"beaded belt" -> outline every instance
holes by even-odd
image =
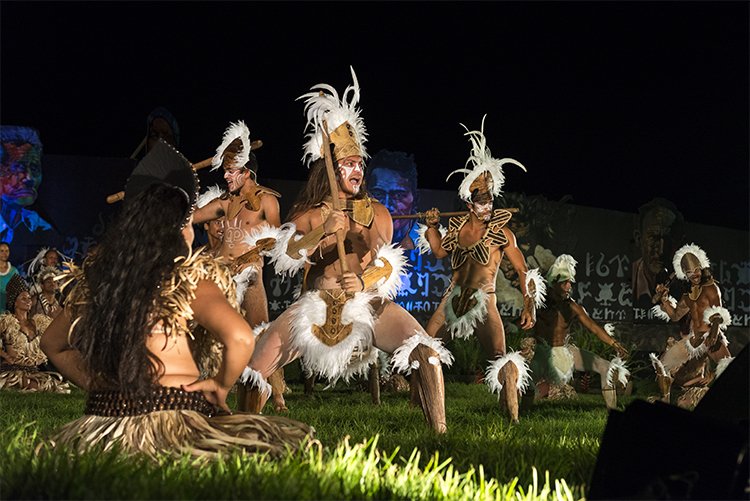
[[[25,372],[39,372],[39,366],[30,366],[14,364],[8,364],[2,363],[4,364],[0,364],[0,372],[22,371]]]
[[[84,414],[111,417],[122,417],[139,415],[162,410],[187,410],[199,412],[210,417],[215,414],[216,408],[206,400],[202,392],[187,392],[179,388],[158,386],[154,388],[147,396],[137,396],[117,391],[94,391],[89,393]]]

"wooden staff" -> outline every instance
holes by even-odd
[[[426,216],[426,212],[419,212],[415,214],[403,215],[395,215],[391,216],[393,220],[400,219],[421,219]],[[469,211],[458,211],[456,212],[443,212],[439,213],[439,217],[448,217],[461,216],[465,215],[469,213]],[[520,210],[517,208],[507,208],[506,210],[512,213],[516,213]]]
[[[194,164],[191,164],[194,170],[197,171],[212,165],[213,156]],[[124,191],[120,191],[120,192],[107,196],[106,200],[108,204],[112,204],[124,199],[125,193]],[[251,142],[251,151],[253,151],[263,146],[263,142],[260,140],[256,140]],[[142,144],[134,153],[130,158],[132,159],[142,147],[145,143],[145,137]]]
[[[138,146],[133,152],[129,158],[131,159],[135,159],[138,154],[141,150],[146,145],[148,137],[144,135],[144,137]]]
[[[326,169],[332,200],[332,205],[334,210],[340,210],[341,206],[339,198],[338,188],[338,184],[336,180],[330,148],[330,138],[327,131],[327,121],[323,120],[322,134],[323,138],[323,146]],[[337,248],[342,274],[349,272],[344,243],[344,230],[341,229],[336,232]]]

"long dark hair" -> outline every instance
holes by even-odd
[[[330,196],[330,188],[326,171],[325,159],[321,158],[311,163],[310,172],[307,183],[299,193],[287,216],[286,221],[290,221],[323,201]],[[363,175],[362,184],[358,193],[354,198],[357,199],[365,197],[367,192],[366,183]],[[340,182],[340,177],[337,169],[335,169],[336,180]]]
[[[153,184],[131,199],[127,200],[115,223],[110,227],[93,255],[89,256],[83,264],[85,284],[89,292],[85,308],[72,336],[72,345],[80,351],[89,371],[93,387],[145,394],[158,380],[164,369],[163,364],[146,347],[146,336],[152,330],[154,304],[161,282],[171,275],[175,267],[175,258],[189,252],[180,227],[187,211],[187,199],[181,191],[165,184]]]

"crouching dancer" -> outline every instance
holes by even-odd
[[[270,236],[277,242],[269,254],[277,272],[293,274],[304,267],[304,277],[301,295],[294,304],[268,326],[264,334],[258,338],[257,348],[244,377],[255,385],[255,410],[261,409],[269,393],[265,379],[277,369],[300,357],[306,371],[333,380],[366,374],[377,357],[375,347],[394,356],[394,368],[405,373],[415,372],[425,418],[436,432],[446,432],[442,363],[452,363],[452,357],[439,340],[429,337],[415,319],[392,300],[398,289],[406,259],[401,249],[390,244],[393,230],[390,214],[384,206],[367,196],[363,184],[366,131],[358,110],[359,86],[352,70],[353,85],[349,86],[340,100],[334,89],[326,85],[314,86],[311,93],[305,95],[309,132],[304,157],[310,167],[309,179],[290,212],[289,221],[278,230],[270,228],[254,232],[249,241],[253,245]],[[326,160],[331,162],[328,174]]]
[[[485,380],[491,391],[498,393],[502,405],[509,413],[513,422],[518,421],[518,397],[527,387],[530,379],[526,360],[518,352],[506,352],[504,327],[496,304],[495,285],[499,266],[504,255],[508,257],[521,280],[521,289],[524,296],[524,307],[521,317],[521,327],[529,330],[535,323],[535,308],[543,301],[544,285],[538,270],[528,270],[523,255],[517,245],[515,235],[507,226],[512,214],[506,209],[493,209],[494,197],[499,195],[504,182],[503,164],[511,163],[523,168],[521,164],[509,158],[497,159],[492,158],[483,133],[484,119],[481,131],[466,131],[472,145],[472,153],[467,163],[473,163],[472,169],[458,169],[466,174],[459,188],[459,197],[466,202],[469,211],[466,215],[450,218],[448,230],[441,233],[438,228],[439,212],[435,209],[428,210],[425,219],[428,227],[420,226],[417,247],[424,251],[430,249],[439,259],[451,253],[452,278],[440,304],[428,323],[427,330],[430,335],[440,338],[467,338],[476,333],[485,354],[493,360],[488,367]]]
[[[527,349],[534,351],[531,365],[537,399],[574,396],[574,390],[567,385],[572,378],[574,370],[583,371],[594,371],[600,375],[602,394],[607,408],[614,409],[617,404],[616,383],[626,386],[630,373],[622,359],[628,355],[627,350],[612,337],[615,327],[608,323],[603,328],[590,317],[583,306],[578,304],[570,295],[572,284],[575,280],[577,262],[571,255],[561,254],[554,262],[547,273],[548,289],[547,304],[537,312],[537,323],[535,329],[535,337],[524,339]],[[587,350],[579,348],[570,342],[570,327],[574,320],[578,320],[582,326],[594,334],[603,342],[616,350],[617,356],[608,361]]]
[[[169,145],[160,141],[138,165],[127,182],[124,208],[93,255],[89,255],[80,270],[70,270],[74,284],[63,311],[42,335],[42,349],[63,375],[88,392],[84,416],[64,426],[51,441],[81,451],[99,446],[108,449],[118,447],[126,453],[142,453],[154,458],[163,454],[189,453],[201,457],[212,457],[224,450],[233,449],[277,455],[298,447],[304,438],[314,432],[308,425],[282,417],[268,417],[242,413],[230,414],[226,402],[227,395],[253,353],[254,339],[250,328],[238,312],[233,283],[228,269],[200,250],[191,255],[192,215],[197,193],[197,178],[189,162]]]
[[[728,310],[723,306],[719,286],[711,274],[710,262],[704,250],[692,243],[680,248],[673,257],[673,266],[676,277],[689,283],[690,290],[677,300],[669,295],[669,288],[663,284],[657,285],[655,299],[658,304],[651,309],[655,316],[666,321],[677,321],[688,315],[690,332],[679,340],[670,339],[664,352],[658,358],[654,353],[650,354],[662,400],[668,404],[671,400],[671,388],[676,379],[686,391],[676,400],[679,406],[690,409],[694,408],[709,388],[710,383],[719,375],[733,359],[728,348],[728,341],[724,333],[731,323],[731,316]],[[716,366],[715,370],[709,370],[706,366],[710,359]]]

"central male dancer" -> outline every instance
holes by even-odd
[[[428,227],[421,225],[417,247],[423,250],[429,249],[440,259],[451,253],[452,279],[443,299],[427,325],[427,333],[438,338],[452,337],[465,338],[475,334],[487,356],[493,360],[487,370],[486,381],[491,390],[499,393],[514,422],[518,420],[518,392],[524,391],[530,380],[526,361],[518,352],[507,353],[503,323],[496,304],[495,285],[499,266],[504,255],[508,258],[521,279],[521,290],[524,295],[524,307],[521,317],[521,328],[527,330],[535,324],[535,309],[542,304],[545,287],[538,270],[528,270],[524,257],[516,242],[516,237],[507,225],[513,213],[504,209],[493,209],[494,197],[499,196],[504,183],[503,164],[511,163],[525,169],[521,164],[511,158],[497,159],[492,157],[483,132],[484,118],[481,131],[466,131],[473,148],[467,163],[473,167],[456,170],[466,175],[459,188],[459,195],[469,210],[468,214],[451,218],[444,237],[438,229],[439,213],[437,209],[427,211],[425,221]]]
[[[271,324],[259,339],[246,376],[255,384],[256,412],[268,396],[264,378],[300,356],[306,371],[334,380],[365,373],[377,357],[375,347],[394,356],[394,369],[408,373],[414,371],[425,417],[436,433],[446,432],[442,363],[452,363],[452,357],[439,340],[430,337],[408,312],[392,301],[398,289],[406,259],[401,249],[391,243],[393,227],[390,215],[384,206],[367,196],[363,184],[366,130],[358,108],[360,89],[352,69],[353,85],[348,86],[341,99],[331,86],[320,84],[303,96],[309,131],[303,157],[310,168],[309,180],[289,213],[290,221],[275,232],[271,229],[255,233],[248,243],[255,244],[267,237],[276,238],[276,245],[268,254],[278,273],[295,273],[304,267],[304,278],[300,298]]]

